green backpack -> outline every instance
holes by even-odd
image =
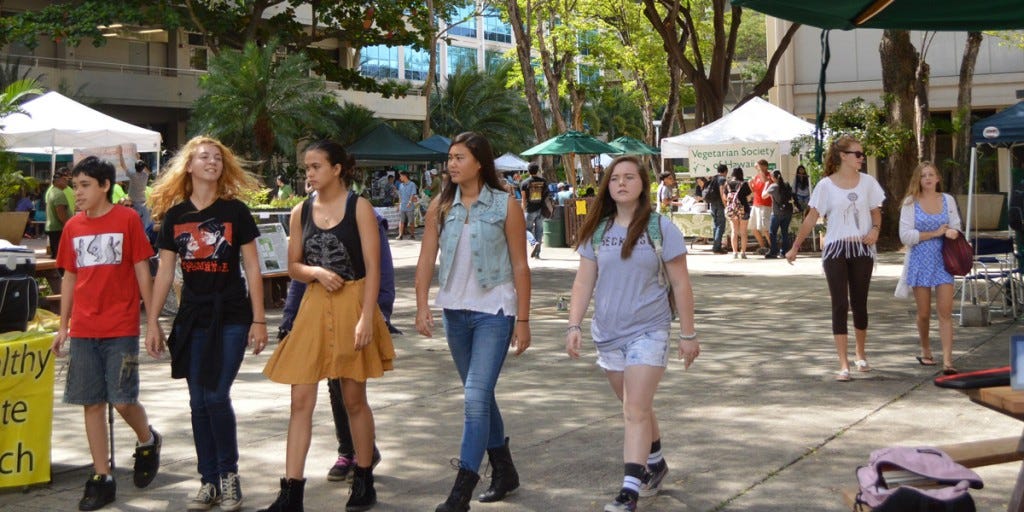
[[[669,302],[673,317],[676,318],[677,310],[671,284],[668,280],[665,263],[663,257],[663,242],[662,231],[660,221],[662,216],[659,213],[652,211],[649,217],[647,228],[647,235],[650,242],[659,261],[658,282],[660,286],[667,286]],[[612,221],[611,217],[598,225],[594,233],[591,241],[596,260],[598,249],[608,228]]]

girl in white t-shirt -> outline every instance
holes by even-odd
[[[862,145],[851,136],[845,135],[838,138],[829,150],[825,162],[824,177],[813,190],[809,203],[809,209],[793,245],[785,257],[790,263],[794,261],[801,245],[821,215],[826,215],[826,237],[822,253],[822,260],[832,302],[832,329],[840,364],[836,379],[843,382],[851,380],[847,354],[848,342],[847,311],[852,308],[854,318],[856,367],[861,373],[872,370],[867,362],[865,348],[868,322],[867,307],[867,296],[876,255],[875,244],[880,233],[881,205],[885,197],[883,189],[872,176],[859,172],[865,157]]]

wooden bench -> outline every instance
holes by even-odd
[[[966,442],[936,447],[949,455],[952,459],[966,467],[971,468],[1024,460],[1024,454],[1019,449],[1021,442],[1021,436],[1012,436],[1003,438]],[[851,487],[842,489],[844,503],[852,509],[855,503],[859,488]],[[865,506],[863,510],[867,511],[871,509]]]

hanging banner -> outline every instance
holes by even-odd
[[[53,333],[42,332],[9,333],[0,338],[0,488],[22,486],[50,481],[51,445],[54,387],[54,370],[55,358],[50,350],[53,339]]]
[[[768,160],[770,171],[780,167],[780,146],[778,142],[751,142],[747,143],[695,146],[689,148],[689,171],[692,176],[707,176],[716,174],[717,165],[724,164],[731,170],[736,167],[743,167],[746,178],[752,176],[755,170],[754,166],[760,159]]]

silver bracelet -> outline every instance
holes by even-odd
[[[572,324],[574,325],[569,325],[566,329],[566,334],[573,331],[577,331],[582,332],[581,325],[579,324]]]
[[[690,335],[686,335],[680,334],[679,337],[680,340],[687,341],[697,339],[698,335],[695,331],[694,333]]]

